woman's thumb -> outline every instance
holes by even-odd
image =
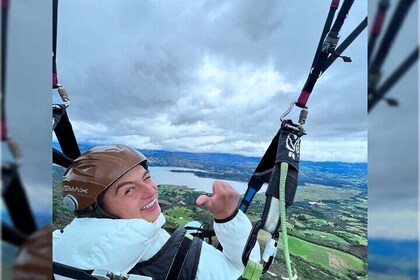
[[[206,195],[200,195],[196,200],[196,204],[199,205],[206,204],[211,198]]]

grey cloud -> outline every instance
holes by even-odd
[[[318,12],[322,5],[315,3],[307,4],[271,1],[254,2],[250,1],[197,1],[191,5],[185,6],[178,2],[128,1],[118,5],[112,3],[73,1],[60,5],[59,47],[59,78],[73,96],[69,116],[79,123],[88,122],[103,124],[108,128],[107,132],[119,136],[140,134],[150,136],[150,143],[163,144],[169,133],[174,134],[177,128],[191,137],[209,133],[203,126],[226,138],[218,141],[228,146],[237,139],[246,140],[261,146],[261,139],[266,139],[267,145],[278,128],[280,114],[297,95],[307,75],[328,9],[327,4],[324,12]],[[363,104],[351,107],[349,115],[343,116],[341,110],[348,110],[344,105],[360,103],[365,94],[356,86],[362,86],[366,77],[355,75],[349,78],[323,84],[320,79],[313,105],[308,126],[315,138],[329,135],[337,141],[342,138],[365,137],[366,115],[359,109]],[[352,56],[364,62],[366,57],[363,40],[358,38],[352,51]],[[357,92],[351,95],[346,94],[329,115],[324,117],[324,113],[338,97],[332,91],[336,90]],[[339,76],[362,67],[359,61],[350,67],[338,66],[328,71]],[[365,15],[365,6],[354,4],[353,16],[348,19],[350,25]],[[287,84],[297,91],[292,93],[283,88],[274,93],[268,75],[276,75],[274,83]],[[143,124],[130,126],[129,121]],[[223,72],[224,77],[218,78],[219,71]],[[332,125],[328,117],[337,123]],[[79,21],[73,20],[77,13]],[[302,16],[307,20],[301,23]],[[258,76],[259,71],[265,75]],[[319,92],[332,93],[327,95]]]

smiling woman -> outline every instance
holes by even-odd
[[[222,279],[236,279],[243,273],[242,252],[251,229],[251,223],[244,213],[237,209],[239,194],[226,182],[216,181],[213,185],[213,196],[200,195],[197,199],[197,204],[206,206],[213,215],[215,221],[214,230],[218,239],[224,248],[223,252],[186,233],[186,228],[179,228],[170,236],[162,227],[166,221],[158,202],[157,186],[152,179],[148,169],[146,157],[135,149],[125,145],[96,146],[81,155],[68,167],[63,177],[62,191],[65,205],[78,216],[63,229],[53,231],[53,257],[54,265],[61,268],[61,272],[55,268],[56,279],[61,279],[60,275],[73,277],[71,273],[79,270],[106,269],[112,271],[152,277],[156,279]],[[259,246],[257,243],[251,252],[250,260],[259,261]],[[65,273],[63,264],[74,267]]]
[[[104,209],[110,213],[121,218],[140,218],[153,223],[158,217],[161,211],[158,201],[158,197],[157,186],[151,178],[149,171],[142,166],[138,165],[129,171],[111,185],[105,192],[103,196]]]

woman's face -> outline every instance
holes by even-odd
[[[161,211],[158,201],[158,197],[157,186],[151,178],[150,172],[140,165],[138,165],[125,174],[111,185],[105,192],[103,200],[105,210],[112,214],[124,219],[139,218],[143,219],[149,222],[154,222],[158,217]]]

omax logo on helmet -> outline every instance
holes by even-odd
[[[73,187],[65,186],[64,185],[63,190],[67,192],[71,192],[86,193],[86,194],[88,193],[88,189],[81,188],[77,187]]]

